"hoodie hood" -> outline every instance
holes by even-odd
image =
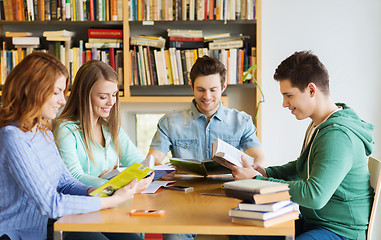
[[[360,119],[354,111],[344,103],[336,103],[336,105],[342,107],[342,110],[338,111],[331,115],[328,119],[318,126],[318,129],[321,130],[328,127],[333,125],[342,127],[347,129],[354,133],[359,139],[361,139],[365,147],[366,153],[368,157],[372,153],[374,146],[373,135],[374,125],[366,122]]]

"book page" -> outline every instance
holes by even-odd
[[[216,156],[222,158],[239,167],[243,167],[241,159],[241,156],[244,155],[247,161],[252,165],[254,162],[254,158],[241,151],[229,144],[220,139],[218,139],[213,143],[212,148],[212,152],[213,156]]]

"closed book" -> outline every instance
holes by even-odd
[[[171,41],[170,39],[169,43],[169,47],[171,48],[188,49],[199,48],[203,48],[204,46],[204,42],[202,41]]]
[[[121,43],[85,43],[85,48],[122,48],[123,46],[123,44]]]
[[[285,191],[289,189],[288,184],[269,181],[256,179],[247,179],[245,180],[241,180],[224,183],[224,188],[227,189],[240,190],[247,191],[253,193],[261,194],[277,192],[281,191]]]
[[[7,32],[9,31],[5,32],[5,37],[25,37],[32,36],[32,33],[30,32]]]
[[[21,45],[25,46],[29,45],[31,46],[35,46],[40,44],[40,38],[38,37],[12,37],[12,44],[17,45]]]
[[[88,29],[88,37],[91,38],[117,38],[122,39],[123,37],[123,29],[90,29],[92,28]]]
[[[104,38],[89,38],[88,41],[90,43],[123,43],[123,40],[122,39],[118,39]]]
[[[238,48],[242,48],[243,46],[243,40],[233,40],[235,41],[219,42],[210,42],[209,44],[209,48],[210,50],[219,49],[227,49]]]
[[[61,36],[67,37],[71,37],[75,36],[75,32],[64,30],[60,30],[58,31],[44,31],[43,34],[44,37],[63,37]]]
[[[259,211],[253,211],[241,210],[237,208],[230,209],[229,212],[229,216],[234,217],[244,218],[260,220],[268,220],[282,215],[290,212],[299,210],[297,204],[293,203],[290,204],[276,211],[267,212]]]
[[[290,200],[290,196],[288,191],[283,191],[272,193],[260,194],[256,194],[252,192],[241,190],[239,190],[227,189],[225,187],[224,192],[225,190],[225,195],[229,197],[236,198],[243,200],[245,202],[249,203],[262,204],[275,202],[280,201]]]
[[[298,219],[299,217],[299,211],[293,211],[277,217],[267,220],[261,220],[242,218],[234,217],[232,218],[232,222],[236,224],[250,225],[264,227],[268,227],[285,222]]]
[[[165,39],[161,37],[154,38],[138,36],[133,36],[135,37],[131,37],[130,42],[131,45],[146,46],[154,47],[159,48],[164,48],[165,44]]]
[[[292,202],[289,200],[285,200],[287,201],[280,201],[272,203],[262,204],[257,204],[245,203],[243,202],[238,204],[238,208],[241,210],[256,211],[265,211],[269,212],[272,211],[276,211],[290,204]]]
[[[204,40],[204,38],[194,37],[186,37],[176,36],[172,36],[168,38],[170,39],[168,40],[173,41],[196,41],[203,42]]]
[[[202,30],[197,30],[179,29],[167,29],[168,37],[174,36],[187,37],[201,38],[203,37],[203,33]],[[192,20],[191,18],[190,20]]]

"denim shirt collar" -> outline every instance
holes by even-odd
[[[215,118],[221,121],[223,121],[225,118],[225,108],[222,103],[222,101],[220,101],[218,110],[216,112],[212,117],[213,118]],[[204,114],[200,113],[196,106],[196,103],[194,99],[193,98],[191,105],[191,109],[192,115],[194,120],[203,116],[205,116]]]

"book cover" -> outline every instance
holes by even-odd
[[[154,181],[176,170],[176,169],[169,165],[154,165],[154,159],[152,155],[149,155],[141,164],[151,169],[153,169],[155,174],[154,178],[153,182]],[[129,167],[119,167],[115,169],[102,176],[101,178],[109,180],[113,178],[123,171]]]
[[[299,211],[294,211],[285,214],[278,217],[273,218],[268,220],[262,220],[250,219],[233,217],[232,220],[232,222],[236,224],[251,225],[255,226],[268,227],[285,222],[298,219],[299,217]]]
[[[5,37],[25,37],[32,36],[32,33],[30,32],[12,32],[6,31],[5,33]]]
[[[89,28],[88,31],[88,37],[91,38],[117,38],[122,39],[123,37],[123,29],[95,29]]]
[[[292,202],[289,200],[285,200],[287,201],[280,201],[272,203],[261,204],[257,204],[245,203],[243,202],[238,204],[238,208],[241,210],[254,211],[263,211],[265,212],[276,211],[290,204]]]
[[[139,163],[135,163],[114,177],[97,189],[90,193],[91,196],[104,197],[110,196],[117,190],[122,187],[126,185],[134,179],[136,178],[140,180],[149,175],[153,170]]]
[[[44,37],[73,37],[75,36],[75,32],[70,31],[66,30],[60,30],[58,31],[44,31],[43,34]]]
[[[122,48],[123,46],[123,44],[121,43],[85,43],[85,48]]]
[[[283,191],[272,193],[260,194],[256,194],[252,192],[240,190],[228,189],[224,189],[225,193],[226,196],[243,200],[244,202],[249,203],[261,204],[277,202],[277,201],[281,201],[290,200],[290,196],[288,191]]]
[[[288,184],[269,181],[256,179],[246,179],[244,180],[240,180],[228,182],[224,183],[224,187],[225,189],[229,189],[247,191],[253,193],[257,193],[261,194],[270,193],[289,190]]]
[[[293,211],[298,211],[299,209],[297,204],[293,203],[290,204],[276,211],[265,212],[261,211],[253,211],[243,210],[236,208],[230,209],[228,214],[232,217],[246,218],[250,219],[263,220],[268,220],[282,215]]]
[[[36,46],[40,44],[40,38],[38,37],[12,37],[12,44],[16,45],[31,46]]]
[[[172,48],[184,49],[203,48],[204,46],[204,42],[202,41],[179,41],[169,40],[169,47]]]
[[[166,40],[164,38],[160,37],[154,38],[150,37],[136,36],[135,36],[130,38],[130,44],[133,45],[137,45],[154,47],[159,48],[164,48]]]
[[[203,33],[202,30],[198,30],[180,29],[167,29],[168,37],[174,36],[185,37],[201,38],[203,37]],[[191,18],[190,20],[192,20]]]
[[[242,48],[243,46],[243,40],[232,40],[234,41],[220,42],[210,42],[209,45],[209,49],[213,50],[216,49],[227,49]]]
[[[179,170],[179,172],[183,172],[188,173],[200,175],[205,177],[209,175],[218,174],[226,174],[231,173],[231,170],[209,159],[206,159],[202,161],[191,159],[171,158],[169,162]]]

